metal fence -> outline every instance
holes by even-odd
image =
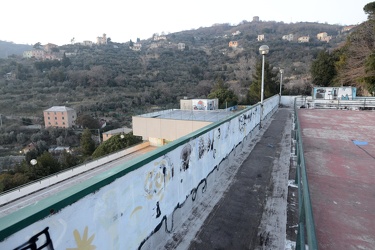
[[[297,107],[309,108],[322,109],[339,109],[358,110],[371,109],[375,109],[375,97],[356,97],[355,99],[351,100],[342,100],[338,99],[334,100],[320,99],[313,99],[310,97],[305,96],[301,96],[301,97],[296,98]]]
[[[301,99],[296,98],[294,109],[294,135],[295,143],[296,167],[296,174],[295,181],[298,186],[299,220],[298,226],[298,230],[296,242],[296,250],[302,250],[306,249],[306,239],[307,241],[308,249],[313,250],[318,249],[316,236],[315,229],[315,225],[312,208],[309,189],[304,157],[304,153],[301,132],[300,125],[298,117],[298,108],[300,107],[301,103],[300,104]]]

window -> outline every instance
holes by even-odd
[[[48,120],[50,120],[50,117],[48,117]]]
[[[58,125],[57,121],[56,123],[55,121],[55,125]]]
[[[57,117],[55,117],[55,120],[57,120]]]
[[[62,120],[64,120],[64,116],[62,116]]]
[[[65,122],[63,122],[63,125],[65,125]]]
[[[48,122],[48,125],[51,125],[51,122]]]

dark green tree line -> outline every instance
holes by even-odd
[[[266,61],[265,60],[264,71],[264,99],[268,98],[278,93],[279,91],[279,85],[276,79],[277,79],[277,72],[272,71],[273,67]],[[260,101],[261,99],[261,93],[262,71],[262,60],[258,60],[255,68],[256,70],[254,75],[253,73],[253,80],[250,86],[248,94],[248,101],[250,104],[254,104]]]

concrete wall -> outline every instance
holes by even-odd
[[[210,196],[212,182],[216,181],[218,176],[224,171],[229,171],[228,158],[234,157],[241,152],[241,145],[250,141],[257,132],[261,115],[259,105],[255,105],[220,122],[214,123],[129,162],[120,165],[83,183],[44,200],[35,205],[20,210],[8,216],[0,218],[0,249],[12,249],[34,243],[39,247],[44,243],[57,249],[81,249],[80,246],[85,246],[85,249],[110,249],[155,249],[162,248],[165,238],[173,233],[187,219],[195,204]],[[269,117],[277,109],[278,101],[278,96],[265,100],[264,105],[263,117]]]
[[[202,128],[212,123],[213,122],[199,121],[186,120],[164,119],[158,119],[140,116],[134,116],[132,119],[133,127],[133,131],[134,135],[142,135],[143,139],[156,138],[162,138],[171,141],[175,140],[192,132]]]

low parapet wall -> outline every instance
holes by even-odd
[[[148,142],[144,142],[134,146],[107,156],[101,158],[69,169],[41,179],[26,185],[21,186],[4,193],[5,194],[0,195],[0,205],[6,204],[12,201],[20,198],[37,191],[43,189],[60,182],[90,170],[98,167],[104,164],[118,159],[136,151],[145,148],[151,144]]]
[[[210,125],[155,150],[114,168],[85,182],[16,212],[0,219],[0,249],[13,249],[19,247],[35,246],[40,247],[52,247],[56,249],[77,249],[81,246],[99,249],[156,249],[160,247],[166,234],[170,234],[186,220],[195,203],[209,197],[212,190],[208,188],[209,182],[215,182],[222,171],[229,171],[226,161],[241,151],[241,146],[257,133],[261,115],[260,105],[258,104],[235,114],[227,119]],[[277,109],[279,97],[274,96],[264,101],[263,117],[267,120]]]

